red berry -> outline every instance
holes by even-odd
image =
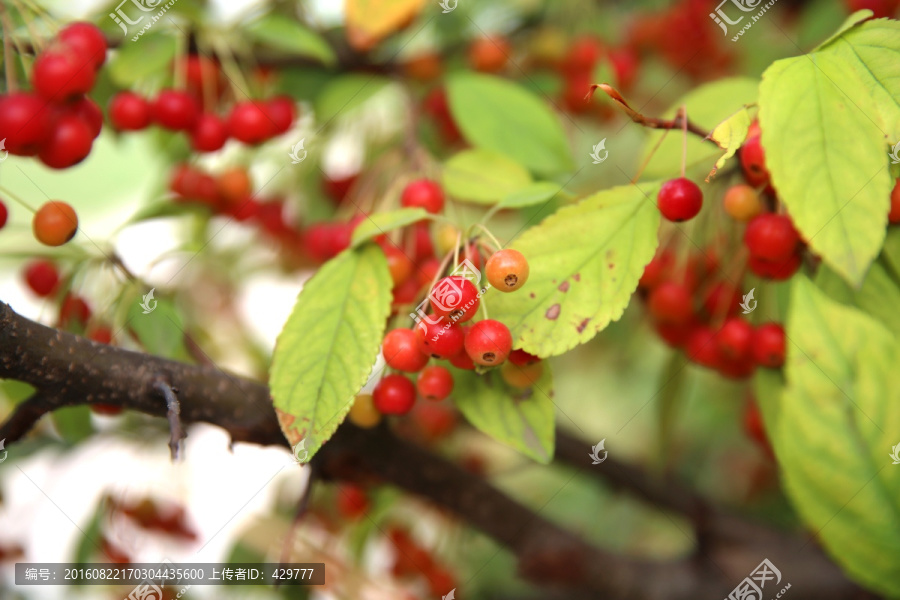
[[[65,44],[74,56],[79,56],[81,62],[89,62],[95,70],[100,68],[106,60],[107,46],[106,38],[98,27],[90,23],[84,22],[74,22],[63,28],[57,35],[57,40]]]
[[[417,379],[417,392],[423,397],[429,400],[436,401],[440,401],[449,396],[453,389],[454,381],[452,374],[445,367],[439,366],[429,366],[422,370]]]
[[[758,327],[754,333],[752,348],[753,358],[758,365],[771,368],[779,368],[784,364],[785,358],[785,335],[782,326],[776,323],[768,323]]]
[[[75,115],[67,113],[57,119],[50,135],[39,153],[40,160],[49,167],[57,169],[67,168],[79,163],[89,155],[92,147],[94,137],[88,124]]]
[[[250,101],[244,101],[234,105],[228,117],[228,126],[231,136],[244,143],[250,145],[259,144],[272,136],[275,130],[275,125],[269,116],[265,103]]]
[[[401,205],[405,207],[420,207],[433,214],[439,213],[443,209],[444,201],[444,194],[442,189],[439,184],[431,180],[425,179],[419,179],[408,184],[404,189],[401,196]]]
[[[509,330],[504,324],[492,319],[486,319],[473,325],[465,336],[465,350],[475,363],[487,366],[498,365],[504,362],[511,352],[512,338]]]
[[[447,404],[427,402],[418,404],[410,415],[416,427],[428,441],[436,441],[445,437],[453,431],[457,424],[456,412]]]
[[[350,484],[344,484],[339,487],[337,495],[337,504],[338,510],[342,517],[349,520],[354,520],[358,519],[368,512],[371,504],[365,491],[358,486]]]
[[[33,234],[40,243],[50,246],[60,246],[72,239],[77,231],[78,223],[77,215],[71,206],[61,201],[49,201],[40,207],[33,216],[32,223]]]
[[[59,327],[65,329],[74,324],[78,324],[82,326],[90,319],[91,311],[86,301],[81,297],[71,294],[67,294],[64,299],[60,307],[59,318]]]
[[[684,323],[656,323],[655,328],[658,334],[670,347],[679,348],[685,345],[693,332],[697,325],[693,318],[689,321]]]
[[[166,129],[177,131],[191,129],[195,124],[200,112],[199,105],[194,97],[186,92],[169,89],[160,92],[152,104],[151,111],[155,122]]]
[[[900,223],[900,179],[898,179],[891,193],[891,200],[888,218],[889,223],[893,224]]]
[[[25,280],[30,289],[39,297],[48,297],[54,294],[59,283],[59,274],[57,268],[51,261],[43,259],[38,259],[29,263],[25,270]]]
[[[8,218],[8,210],[4,202],[0,201],[0,230],[6,225]]]
[[[490,73],[497,73],[503,70],[507,63],[511,51],[511,47],[508,41],[504,37],[495,36],[491,37],[479,38],[472,41],[468,50],[468,62],[474,70]]]
[[[429,223],[425,222],[420,222],[412,225],[411,227],[414,245],[413,250],[413,260],[418,263],[434,256],[434,246],[431,239]]]
[[[387,363],[390,367],[399,371],[412,372],[419,372],[428,363],[428,356],[420,351],[416,333],[409,329],[393,329],[384,337],[382,353]]]
[[[449,358],[459,353],[464,345],[465,334],[459,325],[450,323],[443,318],[434,323],[423,321],[416,326],[416,333],[419,350],[424,354],[440,358]]]
[[[789,217],[785,215],[766,213],[756,217],[748,223],[744,237],[744,242],[753,257],[770,261],[785,261],[795,253],[800,242],[800,237]]]
[[[200,55],[193,54],[186,57],[184,61],[186,86],[191,95],[201,101],[209,95],[209,100],[218,99],[223,91],[223,81],[218,63],[214,60]]]
[[[102,129],[103,117],[100,107],[92,100],[85,96],[70,103],[67,107],[70,113],[81,119],[89,128],[94,139],[99,136]]]
[[[525,366],[540,362],[540,358],[521,349],[517,349],[510,352],[508,359],[511,364],[518,366]]]
[[[800,254],[794,254],[787,259],[782,261],[769,261],[751,256],[748,260],[748,268],[755,274],[761,277],[778,281],[787,280],[800,268],[802,261]]]
[[[493,254],[488,260],[486,266],[486,275],[491,286],[502,292],[513,292],[525,285],[529,275],[529,265],[527,260],[519,251],[512,249],[501,249]]]
[[[228,129],[224,121],[216,115],[205,113],[199,116],[191,132],[191,142],[194,150],[200,152],[213,152],[222,148],[227,140],[228,136]]]
[[[707,367],[714,368],[719,364],[721,357],[715,338],[715,333],[711,328],[705,325],[701,325],[694,328],[688,336],[685,346],[685,349],[689,359],[696,363]]]
[[[574,73],[584,73],[592,71],[594,67],[601,57],[603,52],[603,46],[598,40],[592,37],[581,37],[574,42],[569,49],[564,61],[564,67],[567,72]]]
[[[429,294],[430,303],[435,313],[442,317],[448,318],[457,323],[467,322],[473,318],[480,304],[479,292],[472,282],[461,276],[451,276],[440,279],[431,290]]]
[[[32,69],[32,81],[35,91],[45,99],[60,103],[65,101],[73,96],[89,92],[93,87],[96,79],[96,72],[90,60],[77,57],[65,48],[53,47],[37,56]]]
[[[673,324],[684,323],[690,320],[693,314],[693,308],[691,294],[686,286],[672,282],[664,282],[659,285],[651,292],[648,303],[648,309],[651,315],[659,322]]]
[[[392,244],[388,243],[383,248],[391,276],[394,286],[400,285],[409,279],[412,275],[415,267],[413,263],[407,255],[401,250]]]
[[[699,187],[689,179],[683,178],[676,178],[668,181],[661,187],[657,197],[657,205],[662,215],[667,219],[674,222],[679,222],[689,220],[698,214],[702,206],[703,196]]]
[[[704,298],[703,307],[706,314],[709,318],[718,319],[736,314],[739,310],[742,297],[739,289],[734,288],[731,284],[724,282],[718,282],[711,287]]]
[[[449,361],[454,367],[465,370],[475,370],[475,363],[466,352],[464,347],[461,351],[448,359]]]
[[[359,177],[358,172],[344,177],[336,178],[323,177],[322,182],[322,187],[325,192],[335,203],[340,204],[344,199]]]
[[[291,97],[284,95],[280,95],[268,100],[266,104],[268,115],[272,122],[275,134],[282,134],[289,130],[296,117],[296,113],[294,101]]]
[[[101,325],[92,328],[88,333],[88,338],[98,343],[109,344],[112,342],[113,331],[107,326]]]
[[[750,353],[754,332],[752,325],[741,318],[733,317],[726,320],[716,337],[719,349],[722,355],[731,360],[749,362]]]
[[[110,102],[108,111],[110,120],[114,128],[121,131],[137,131],[145,129],[151,123],[151,108],[147,100],[139,95],[129,91],[123,91],[115,95]]]
[[[52,124],[51,111],[47,102],[34,94],[18,92],[0,97],[0,139],[6,139],[5,148],[12,154],[23,156],[32,156],[37,154],[50,135]]]
[[[645,267],[639,282],[640,289],[648,290],[652,289],[670,277],[675,264],[675,258],[673,253],[668,250],[662,250],[656,254],[650,262]]]
[[[435,279],[440,269],[440,261],[435,258],[428,258],[418,266],[416,274],[417,281],[421,288],[431,284]]]
[[[745,178],[751,186],[758,187],[769,184],[770,175],[766,167],[764,151],[761,142],[761,136],[757,135],[747,139],[742,146],[739,152],[740,159]]]
[[[392,374],[384,377],[376,386],[373,392],[373,403],[376,409],[383,414],[396,415],[402,415],[408,413],[414,405],[416,394],[415,387],[411,381],[402,375]]]
[[[410,277],[398,285],[395,285],[392,290],[392,308],[396,309],[400,307],[414,304],[418,297],[422,286],[418,282],[415,278]]]
[[[635,51],[627,47],[623,47],[613,50],[611,50],[608,55],[614,71],[618,85],[620,90],[627,91],[633,86],[638,74],[640,63],[640,57]]]

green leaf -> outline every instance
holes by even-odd
[[[887,268],[891,272],[896,276],[900,276],[900,229],[890,228],[887,234],[882,251],[882,260]]]
[[[788,495],[810,529],[815,531],[829,553],[854,579],[880,593],[892,597],[900,595],[900,480],[889,456],[893,445],[900,442],[890,424],[900,422],[900,388],[894,385],[896,365],[900,363],[900,346],[881,324],[858,310],[840,305],[823,294],[804,277],[798,275],[794,280],[787,322],[786,388],[779,386],[775,375],[766,374],[757,388],[767,430],[779,462]]]
[[[622,186],[599,192],[574,205],[564,207],[515,239],[511,246],[523,253],[529,262],[530,275],[526,284],[514,294],[491,292],[485,296],[491,316],[507,324],[514,336],[514,346],[543,357],[560,354],[592,338],[612,321],[620,317],[628,303],[646,264],[651,260],[656,249],[659,214],[653,199],[659,187],[658,183]]]
[[[710,177],[714,176],[716,170],[721,169],[725,164],[727,160],[734,156],[734,155],[746,139],[751,121],[749,112],[746,107],[741,109],[732,115],[715,127],[710,136],[720,147],[726,151],[715,163],[715,167],[710,174]]]
[[[376,360],[390,310],[392,284],[386,260],[380,247],[367,245],[355,250],[348,250],[328,262],[304,285],[293,310],[277,340],[271,368],[269,385],[282,430],[292,446],[304,439],[309,459],[329,439],[348,412],[356,395],[365,383]]]
[[[116,85],[127,88],[147,78],[169,70],[177,50],[176,38],[165,33],[148,32],[136,41],[132,42],[130,36],[126,38],[110,60],[107,69],[110,77]]]
[[[447,86],[450,106],[453,117],[465,137],[473,146],[485,148],[503,153],[539,175],[549,175],[570,171],[574,165],[569,146],[557,115],[547,106],[547,102],[531,93],[519,85],[507,80],[487,75],[464,72],[449,76]]]
[[[333,65],[336,61],[336,55],[331,47],[322,36],[295,20],[279,13],[269,13],[260,19],[249,25],[246,30],[252,38],[267,46],[293,54],[315,58],[327,65]]]
[[[484,149],[472,149],[459,152],[447,161],[444,166],[442,180],[447,193],[459,199],[488,204],[498,202],[510,194],[524,188],[532,182],[530,173],[517,162],[498,152]]]
[[[421,208],[403,208],[397,210],[373,214],[361,221],[354,230],[351,238],[353,247],[357,246],[366,241],[383,233],[421,221],[432,218],[430,213]]]
[[[535,182],[523,188],[509,194],[498,204],[498,208],[507,209],[520,208],[545,203],[551,199],[562,191],[562,186],[552,182]]]
[[[848,16],[837,30],[828,38],[814,49],[814,51],[819,51],[848,31],[872,16],[873,12],[868,9],[863,9],[855,12]]]
[[[147,298],[145,306],[154,310],[144,315],[145,310],[141,305],[142,300],[135,300],[129,306],[127,320],[127,327],[148,353],[158,356],[169,358],[182,358],[188,355],[184,343],[184,324],[180,313],[172,300],[165,298],[157,298],[154,289],[154,299]]]
[[[315,102],[316,117],[319,123],[326,124],[340,114],[348,113],[363,104],[375,94],[383,89],[389,82],[386,78],[377,75],[357,74],[351,73],[333,79],[325,86]]]
[[[870,268],[860,289],[852,288],[832,270],[824,266],[819,269],[815,279],[816,285],[830,297],[845,304],[853,305],[861,309],[877,319],[895,334],[900,336],[900,313],[895,308],[900,305],[900,289],[897,284],[881,261],[876,261]]]
[[[69,443],[78,443],[92,436],[93,432],[90,409],[87,405],[66,407],[55,410],[52,414],[53,423],[56,429],[64,440]]]
[[[877,114],[873,100],[865,92],[865,85],[847,63],[829,52],[776,61],[764,74],[760,90],[760,121],[767,164],[773,184],[801,235],[824,261],[853,285],[860,284],[869,265],[878,253],[884,239],[891,185],[886,165],[883,134],[870,118]]]
[[[552,377],[549,367],[545,362],[543,374],[533,387],[525,390],[514,389],[505,384],[496,368],[480,376],[472,371],[458,371],[454,372],[455,386],[454,397],[456,406],[473,426],[500,442],[510,446],[542,464],[548,464],[553,458],[555,442],[555,406],[552,400]]]
[[[673,104],[664,114],[663,118],[673,118],[682,105],[686,106],[689,119],[704,129],[710,130],[734,114],[738,107],[754,104],[757,99],[759,81],[751,78],[734,77],[723,79],[697,87]],[[655,177],[666,178],[680,172],[682,159],[682,137],[680,131],[653,131],[648,134],[642,161],[647,159],[655,146],[659,143],[659,148],[653,155],[644,171],[645,177]],[[720,151],[710,142],[701,140],[697,136],[687,135],[687,158],[686,162],[689,167],[700,165],[706,171],[719,157]]]
[[[838,79],[834,80],[847,94],[852,93],[847,85],[856,85],[858,80],[862,81],[864,89],[868,90],[874,101],[873,106],[868,107],[860,106],[868,118],[878,121],[880,127],[892,144],[900,140],[900,22],[888,19],[880,19],[864,23],[847,31],[829,43],[821,54],[833,54],[840,57],[846,61],[843,68],[854,73],[859,77],[845,83]]]

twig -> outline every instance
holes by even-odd
[[[619,105],[632,121],[649,128],[667,130],[684,128],[689,132],[715,144],[714,140],[708,139],[710,133],[686,119],[683,113],[679,111],[675,118],[669,120],[645,116],[631,107],[616,89],[606,84],[592,84],[591,89],[585,97],[590,100],[596,90],[600,89]]]
[[[176,394],[178,390],[172,387],[160,378],[152,384],[153,389],[159,393],[166,400],[167,414],[170,430],[170,439],[169,444],[171,455],[173,461],[178,459],[181,448],[181,443],[187,436],[180,418],[181,407]]]

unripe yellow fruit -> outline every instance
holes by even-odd
[[[352,423],[359,427],[368,429],[377,425],[381,419],[381,414],[375,407],[373,403],[373,398],[371,394],[358,394],[349,413],[349,418]]]
[[[525,365],[519,366],[507,361],[501,366],[500,371],[501,376],[508,385],[518,388],[527,388],[532,386],[539,380],[543,373],[544,369],[543,362],[537,362]]]

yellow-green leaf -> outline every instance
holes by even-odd
[[[498,152],[484,149],[461,150],[444,164],[442,181],[447,193],[458,199],[487,204],[498,202],[507,196],[528,186],[533,181],[527,170],[515,161]]]
[[[424,0],[345,0],[344,11],[346,22],[347,37],[350,44],[359,50],[370,50],[379,42],[413,20],[424,4]]]
[[[253,38],[262,44],[294,55],[305,56],[317,59],[327,65],[332,65],[337,61],[333,50],[323,37],[299,22],[284,15],[276,13],[269,13],[248,26],[247,31]]]
[[[363,242],[386,232],[424,220],[430,219],[432,215],[421,208],[402,208],[397,210],[373,214],[368,216],[357,225],[353,232],[351,240],[352,246],[357,246]]]
[[[715,163],[715,167],[708,177],[713,177],[718,169],[722,168],[725,164],[737,151],[746,139],[751,121],[749,112],[745,106],[715,127],[710,136],[725,152]]]

